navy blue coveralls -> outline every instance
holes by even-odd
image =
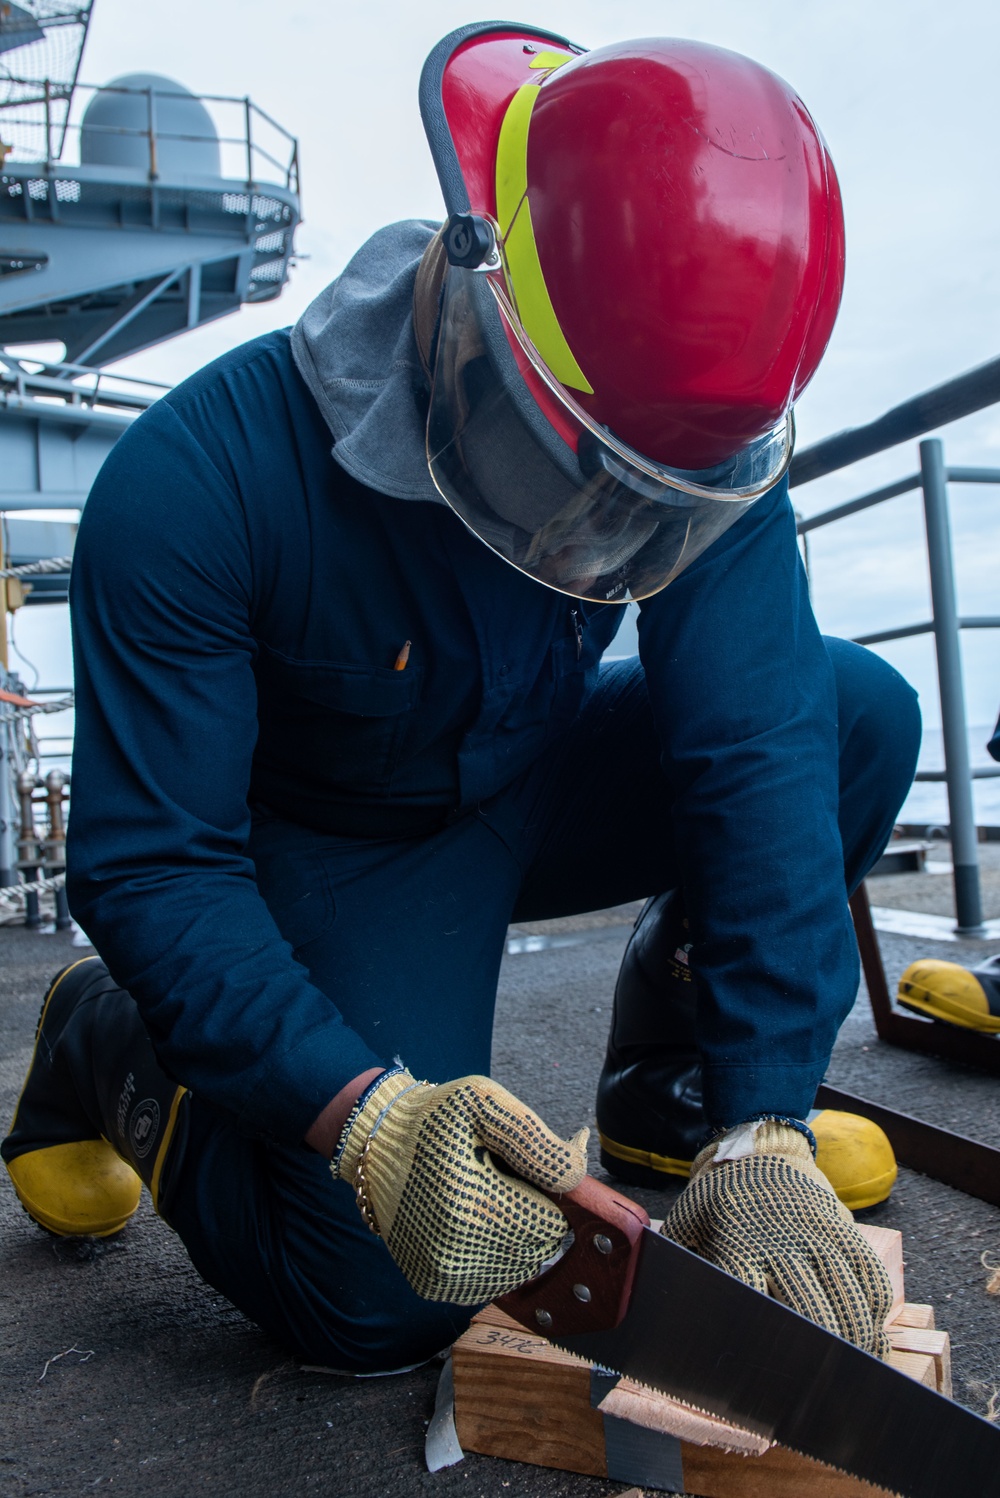
[[[113,450],[87,503],[73,573],[77,716],[69,874],[70,905],[118,982],[134,995],[164,1068],[194,1092],[184,1166],[166,1213],[200,1272],[254,1320],[313,1362],[362,1371],[419,1359],[452,1339],[469,1313],[418,1301],[303,1134],[344,1083],[399,1054],[415,1075],[437,1081],[488,1069],[497,978],[507,923],[606,907],[682,884],[694,934],[708,1116],[731,1125],[763,1109],[805,1115],[857,986],[856,950],[844,896],[881,851],[912,776],[920,730],[914,693],[883,661],[856,646],[820,639],[810,607],[785,486],[780,484],[670,586],[641,606],[638,659],[599,666],[621,616],[618,607],[579,603],[529,580],[489,552],[444,505],[388,499],[351,479],[331,457],[331,437],[280,332],[254,341],[211,365],[144,413]],[[393,669],[407,639],[408,665]]]

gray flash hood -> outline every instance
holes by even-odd
[[[425,379],[413,332],[412,297],[418,263],[439,224],[413,219],[379,229],[357,252],[344,270],[310,305],[291,331],[292,355],[334,438],[333,457],[358,482],[394,498],[443,502],[429,475],[425,448]]]

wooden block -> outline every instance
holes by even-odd
[[[894,1349],[887,1360],[890,1366],[932,1389],[938,1389],[938,1376],[933,1357],[925,1354]]]
[[[931,1357],[934,1361],[937,1391],[949,1398],[953,1397],[949,1333],[932,1329],[903,1327],[898,1322],[887,1329],[894,1352],[918,1354]]]
[[[893,1290],[893,1301],[889,1319],[905,1304],[903,1245],[901,1231],[860,1223],[856,1226],[875,1251],[887,1271]]]
[[[933,1306],[906,1302],[891,1315],[885,1329],[890,1331],[898,1327],[930,1330],[934,1330],[936,1326],[935,1312]]]
[[[506,1313],[493,1304],[489,1304],[477,1313],[473,1319],[472,1326],[486,1325],[497,1326],[518,1334],[522,1337],[532,1338],[532,1334]],[[534,1337],[533,1340],[542,1342],[552,1350],[556,1351],[552,1344],[547,1342],[544,1338]]]
[[[591,1369],[585,1361],[527,1332],[492,1306],[478,1315],[452,1351],[456,1432],[464,1450],[590,1475],[636,1481],[635,1475],[609,1472],[604,1414],[614,1414],[607,1396],[599,1409],[591,1408]],[[703,1498],[815,1498],[889,1498],[881,1490],[783,1448],[774,1447],[759,1455],[744,1455],[683,1439],[672,1445],[668,1431],[664,1450],[675,1458],[679,1443],[684,1492]],[[659,1416],[671,1405],[661,1431],[680,1409],[687,1418],[722,1425],[622,1379],[615,1388],[659,1407]],[[642,1481],[646,1490],[653,1486],[648,1476]],[[698,1440],[710,1433],[699,1428]]]
[[[460,1445],[466,1450],[573,1472],[608,1477],[603,1417],[590,1403],[591,1376],[589,1363],[529,1334],[491,1307],[471,1325],[452,1349],[456,1431]]]
[[[715,1416],[695,1410],[623,1376],[597,1407],[601,1413],[698,1445],[711,1444],[728,1451],[744,1454],[759,1454],[768,1449],[772,1443],[741,1428],[733,1427]],[[477,1314],[469,1331],[459,1344],[465,1357],[471,1346],[488,1355],[499,1349],[516,1356],[528,1356],[548,1362],[553,1355],[576,1364],[583,1361],[555,1347],[544,1338],[532,1335],[497,1307],[490,1305]],[[477,1328],[489,1329],[494,1335],[483,1333],[472,1339],[470,1333]]]

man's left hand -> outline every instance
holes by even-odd
[[[808,1137],[786,1123],[769,1121],[741,1125],[702,1150],[694,1161],[690,1182],[663,1224],[664,1235],[870,1353],[885,1358],[890,1348],[883,1327],[892,1305],[892,1289],[884,1267],[814,1161]]]

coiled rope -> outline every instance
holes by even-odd
[[[47,703],[37,702],[0,689],[0,725],[41,714],[49,714],[63,711],[73,707],[75,699],[73,692]]]
[[[0,568],[0,578],[16,578],[53,573],[65,573],[70,571],[72,562],[72,556],[44,559],[14,567]]]
[[[0,898],[52,891],[62,888],[65,884],[65,875],[57,875],[50,877],[37,879],[33,881],[0,888]]]

